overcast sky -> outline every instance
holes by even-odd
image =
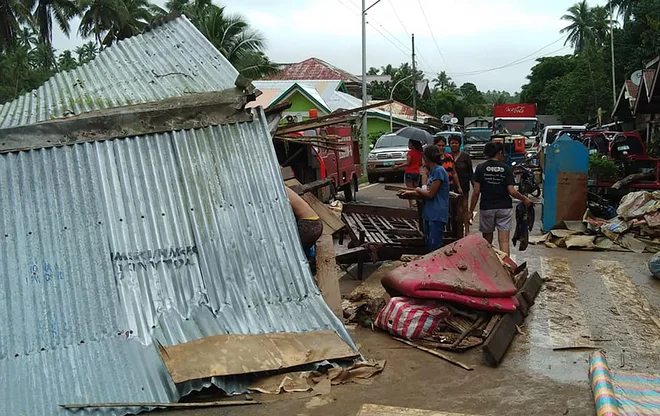
[[[431,80],[438,71],[445,70],[459,86],[465,82],[473,82],[482,90],[496,89],[518,92],[536,57],[571,53],[558,31],[566,25],[560,18],[576,0],[418,0],[382,0],[368,12],[367,41],[367,67],[379,67],[389,64],[398,65],[403,62],[411,62],[410,34],[415,34],[418,65]],[[311,57],[318,57],[355,74],[361,74],[361,47],[360,0],[223,0],[214,0],[219,5],[225,5],[228,12],[241,14],[268,39],[267,54],[276,62],[298,62]],[[54,46],[59,51],[75,47],[85,41],[77,37],[67,38],[58,30],[54,35]],[[590,5],[605,4],[607,0],[591,0]],[[72,22],[72,32],[77,31],[77,20]],[[376,0],[367,0],[368,6]],[[162,5],[164,0],[154,1]],[[486,71],[498,67],[503,69]]]

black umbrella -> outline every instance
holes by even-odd
[[[409,139],[418,141],[425,145],[433,144],[434,139],[432,135],[426,131],[418,128],[412,127],[404,127],[399,130],[395,133],[399,136],[408,138]]]

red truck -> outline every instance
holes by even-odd
[[[285,142],[273,141],[279,162],[282,167],[290,167],[298,181],[302,184],[321,183],[317,195],[321,200],[326,202],[335,196],[337,191],[342,191],[347,202],[353,201],[357,192],[359,179],[361,175],[359,140],[354,136],[351,125],[335,125],[303,132],[287,134],[293,139],[306,135],[315,136],[325,136],[327,146],[316,146],[293,142]],[[328,186],[324,182],[329,182]]]
[[[590,189],[597,194],[611,196],[614,201],[631,190],[636,191],[644,190],[653,191],[660,189],[660,159],[653,158],[648,155],[646,147],[640,134],[636,132],[622,132],[590,131],[583,134],[580,140],[589,150],[589,154],[600,154],[615,162],[621,174],[625,176],[639,174],[645,174],[643,178],[619,189],[612,188],[612,183],[596,180],[590,180]]]
[[[493,112],[492,135],[499,135],[505,134],[525,136],[525,146],[528,150],[536,143],[536,139],[539,134],[539,125],[537,115],[537,105],[524,103],[522,104],[493,104]]]

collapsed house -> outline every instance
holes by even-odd
[[[324,302],[314,282],[300,244],[271,141],[268,122],[262,109],[243,110],[253,92],[250,85],[241,83],[237,71],[183,15],[102,51],[95,60],[70,72],[57,74],[38,89],[0,107],[0,199],[2,248],[0,252],[0,305],[0,376],[5,414],[65,414],[58,406],[69,403],[140,403],[175,402],[192,391],[215,385],[230,394],[248,391],[250,376],[205,377],[175,384],[157,349],[224,334],[299,333],[324,330],[338,333],[352,352],[358,350],[339,321]],[[109,409],[110,414],[136,413],[150,407]]]

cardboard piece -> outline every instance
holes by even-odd
[[[159,346],[159,352],[174,382],[179,383],[218,376],[224,376],[280,370],[306,364],[327,360],[355,357],[359,354],[334,332],[325,330],[303,333],[283,333],[248,335],[240,335],[230,334],[213,336],[169,347]]]

